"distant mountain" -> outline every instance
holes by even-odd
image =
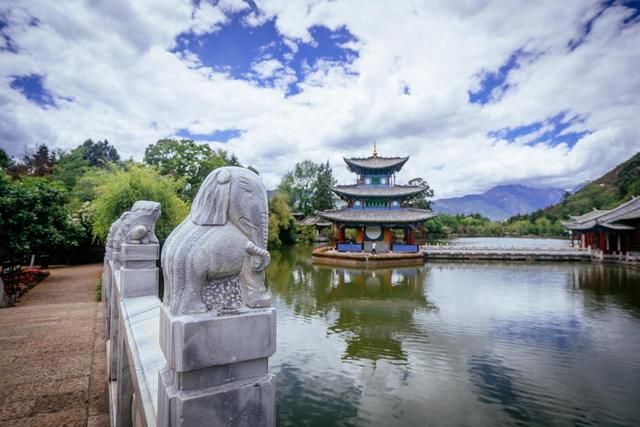
[[[565,219],[571,215],[581,215],[594,209],[610,209],[640,194],[640,152],[639,152],[598,179],[587,183],[560,203],[548,207],[533,215],[542,215],[552,220]]]
[[[481,194],[476,194],[459,197],[435,200],[431,208],[436,212],[452,214],[469,214],[478,213],[493,220],[504,220],[518,214],[526,214],[558,203],[562,200],[565,190],[554,188],[533,188],[522,185],[499,185]]]

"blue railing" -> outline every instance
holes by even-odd
[[[394,252],[409,253],[417,253],[419,250],[419,245],[411,244],[398,244],[394,243],[392,246],[392,251]]]
[[[361,252],[363,248],[362,244],[356,243],[337,243],[336,248],[339,252]]]

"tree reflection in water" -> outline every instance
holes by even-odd
[[[408,355],[403,351],[400,336],[424,333],[415,326],[413,317],[416,310],[430,310],[434,308],[427,300],[424,291],[426,268],[422,266],[374,269],[364,269],[324,266],[315,266],[310,263],[310,252],[307,247],[300,250],[285,250],[274,252],[272,264],[267,271],[267,284],[273,295],[279,297],[299,315],[309,316],[320,314],[334,319],[328,328],[329,333],[341,334],[347,344],[343,359],[352,359],[376,361],[380,359],[404,361]]]

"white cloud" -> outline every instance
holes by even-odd
[[[223,129],[241,129],[242,135],[226,144],[211,143],[235,151],[242,161],[259,169],[270,188],[276,185],[281,175],[302,159],[330,160],[341,182],[354,180],[343,166],[342,155],[368,155],[375,140],[381,155],[412,155],[400,178],[425,177],[441,197],[483,190],[498,183],[511,182],[567,187],[598,176],[640,149],[640,130],[635,126],[640,109],[640,24],[623,24],[629,12],[622,7],[608,8],[594,23],[591,31],[574,51],[569,50],[569,41],[581,39],[583,25],[599,11],[596,1],[497,2],[399,1],[392,7],[379,2],[344,1],[340,2],[268,0],[257,2],[261,10],[252,12],[244,23],[255,26],[273,18],[285,44],[295,51],[299,43],[312,43],[310,27],[321,24],[334,30],[344,26],[358,39],[347,44],[359,54],[350,65],[324,60],[306,66],[298,95],[286,96],[288,86],[296,81],[295,70],[273,58],[255,58],[252,79],[273,79],[272,87],[261,87],[253,81],[234,80],[228,72],[213,71],[190,51],[174,54],[175,37],[182,32],[214,32],[230,20],[226,14],[246,9],[244,1],[202,2],[196,11],[189,0],[171,1],[50,2],[33,0],[0,6],[10,23],[4,30],[19,48],[18,54],[0,50],[0,145],[21,156],[24,145],[46,142],[60,148],[72,148],[87,138],[108,138],[125,157],[141,158],[146,146],[183,128],[200,135]],[[487,132],[545,121],[563,111],[583,118],[566,131],[592,131],[573,147],[529,144],[545,130],[510,143],[487,136]],[[496,71],[517,50],[534,53],[508,74],[508,88],[499,99],[484,106],[468,103],[468,91],[477,89],[483,72]],[[8,86],[13,75],[41,74],[58,107],[42,109]],[[28,25],[33,16],[40,22],[37,26]]]
[[[206,2],[201,2],[199,6],[195,10],[193,14],[193,23],[191,27],[194,34],[200,35],[212,32],[218,29],[223,24],[228,21],[224,12],[218,7],[216,7]]]

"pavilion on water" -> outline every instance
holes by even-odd
[[[630,200],[610,210],[593,210],[585,214],[572,217],[563,223],[569,232],[572,242],[576,242],[579,247],[599,250],[606,254],[617,254],[640,253],[640,197],[635,197]]]
[[[378,155],[375,146],[372,156],[365,158],[344,158],[349,170],[357,175],[357,183],[350,185],[340,185],[332,188],[333,192],[347,203],[345,208],[318,212],[318,215],[334,224],[336,248],[339,252],[371,252],[373,243],[376,243],[376,253],[393,252],[419,252],[419,241],[425,238],[424,222],[436,215],[430,211],[406,206],[410,202],[428,189],[420,185],[397,185],[396,176],[410,157],[382,157]],[[346,241],[347,229],[355,230],[355,240]]]

